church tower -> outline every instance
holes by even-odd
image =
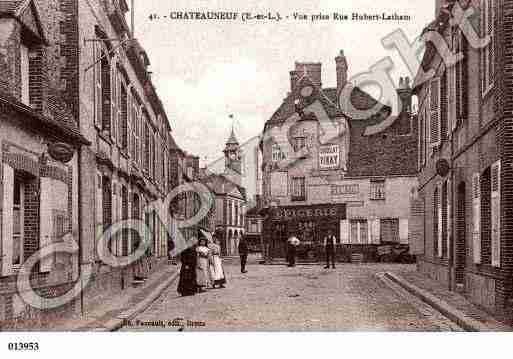
[[[242,174],[242,161],[239,143],[235,135],[233,127],[232,128],[231,133],[226,143],[225,149],[223,150],[225,157],[225,172],[229,173],[230,172],[235,172],[240,175]]]

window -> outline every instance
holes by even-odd
[[[306,137],[298,137],[294,138],[294,151],[297,152],[306,147]]]
[[[279,144],[273,144],[272,147],[272,161],[274,162],[278,162],[284,159],[285,156],[284,155],[281,150],[281,148]]]
[[[144,128],[144,154],[143,167],[146,172],[149,172],[150,152],[150,135],[149,126],[146,120],[147,118],[145,114],[144,117],[143,115],[144,120],[142,124]]]
[[[440,144],[441,138],[441,108],[440,104],[441,90],[441,82],[440,78],[433,78],[430,83],[429,93],[430,125],[430,147],[436,147]]]
[[[101,71],[101,112],[101,129],[105,132],[110,136],[111,132],[111,91],[111,74],[110,65],[107,56],[103,50],[101,53],[100,69]]]
[[[292,190],[291,192],[293,201],[305,201],[306,199],[306,194],[305,179],[304,177],[300,177],[298,178],[293,178],[291,184]]]
[[[490,41],[485,47],[481,49],[481,68],[482,92],[484,96],[493,86],[494,81],[495,49],[495,28],[494,30],[496,0],[481,0],[481,33],[482,37],[489,36]]]
[[[456,63],[455,76],[456,118],[459,120],[466,119],[468,115],[468,44],[466,38],[462,32],[458,31],[456,38],[456,47],[455,45],[456,53],[462,53],[462,59]]]
[[[119,118],[119,125],[120,141],[120,145],[123,150],[128,150],[128,103],[127,89],[122,83],[120,86],[120,95],[119,100],[120,98],[119,109],[120,113]]]
[[[14,179],[13,200],[12,206],[13,220],[13,228],[12,232],[13,238],[13,255],[12,264],[14,268],[21,266],[23,262],[23,255],[24,221],[24,210],[23,206],[24,202],[24,186],[23,179],[19,175],[15,173]]]
[[[381,241],[385,243],[391,242],[394,243],[400,243],[399,230],[399,218],[394,218],[392,219],[381,219],[380,224],[380,233]]]
[[[367,220],[363,219],[354,219],[350,221],[350,244],[369,244],[369,231],[368,224]]]
[[[371,181],[370,186],[370,199],[373,200],[385,200],[385,181]]]
[[[20,69],[21,91],[21,102],[27,105],[31,104],[30,103],[29,92],[30,85],[29,87],[29,51],[28,47],[21,43],[20,48]]]

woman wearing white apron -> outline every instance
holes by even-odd
[[[221,248],[217,243],[216,237],[214,236],[208,245],[211,254],[210,265],[210,270],[213,287],[219,286],[219,288],[225,288],[224,284],[226,283],[226,280],[221,258],[220,255]]]

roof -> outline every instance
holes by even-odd
[[[74,144],[78,143],[84,145],[90,145],[91,143],[81,135],[77,127],[69,116],[67,112],[62,111],[62,107],[56,105],[53,109],[54,116],[52,117],[42,115],[30,107],[24,104],[11,95],[10,95],[0,90],[0,103],[10,107],[12,110],[25,115],[32,120],[27,122],[29,127],[36,128],[40,131],[44,131],[45,130],[60,137],[65,138],[68,143]],[[41,124],[37,127],[33,120],[38,120]]]
[[[45,32],[40,20],[39,14],[36,3],[32,0],[20,0],[16,1],[8,0],[0,0],[0,17],[11,17],[17,20],[22,24],[25,29],[27,29],[41,41],[45,44],[49,44],[48,43]],[[25,10],[30,6],[34,19],[35,28],[31,27],[30,22],[26,22],[27,18],[24,18]]]
[[[4,0],[0,0],[0,14],[9,15],[15,16],[17,14],[17,10],[27,1],[18,1]]]
[[[231,133],[229,139],[228,139],[226,144],[234,144],[238,145],[239,144],[237,139],[235,135],[233,127],[232,128]]]
[[[244,187],[238,185],[222,175],[212,173],[201,179],[201,182],[205,184],[209,188],[217,195],[227,195],[236,189],[240,192],[244,200],[246,200],[246,191]]]
[[[339,97],[337,88],[324,88],[319,91],[318,99],[325,109],[330,118],[334,118],[347,117],[349,121],[352,118],[350,109],[339,108]],[[281,124],[296,113],[295,102],[296,95],[290,93],[272,116],[271,119],[266,122],[266,125],[270,125]],[[378,104],[378,101],[364,91],[357,87],[355,87],[351,93],[351,103],[356,109],[363,110],[367,110],[372,108]]]

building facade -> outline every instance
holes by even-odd
[[[61,50],[73,45],[73,40],[60,25],[60,19],[70,15],[64,1],[10,1],[0,3],[0,66],[2,75],[0,82],[0,327],[16,328],[20,321],[30,320],[40,326],[63,315],[72,315],[81,308],[78,302],[72,301],[57,308],[27,305],[20,296],[27,293],[18,292],[16,282],[19,271],[32,260],[34,265],[28,268],[30,284],[38,295],[51,299],[65,293],[72,287],[79,272],[77,254],[59,253],[41,258],[40,249],[55,243],[77,244],[80,229],[78,196],[79,180],[79,155],[81,148],[90,144],[80,133],[75,83],[72,76],[61,64],[72,62],[72,55]]]
[[[166,264],[177,233],[180,215],[187,217],[196,211],[197,201],[192,194],[181,194],[179,210],[176,217],[172,207],[157,214],[150,205],[162,202],[168,193],[185,181],[196,179],[200,168],[197,157],[186,154],[176,145],[171,133],[171,125],[151,79],[149,57],[128,27],[125,18],[129,10],[125,0],[24,0],[20,1],[0,1],[0,46],[4,55],[0,56],[2,75],[0,82],[0,228],[1,232],[0,319],[15,326],[18,320],[34,320],[40,328],[58,317],[85,313],[103,300],[124,290],[133,283],[136,263],[126,266],[108,265],[101,260],[102,254],[109,251],[116,256],[128,256],[142,243],[138,232],[125,229],[116,233],[105,247],[100,248],[99,239],[115,222],[137,218],[149,228],[150,243],[145,253],[148,276]],[[32,268],[31,283],[36,292],[48,298],[56,297],[68,291],[80,277],[82,291],[73,300],[55,309],[38,308],[25,304],[15,292],[14,286],[19,268],[48,244],[72,242],[78,246],[78,254],[56,254],[42,259]]]
[[[513,55],[507,44],[511,43],[513,7],[513,1],[484,0],[465,2],[437,1],[437,19],[423,31],[441,34],[454,54],[460,53],[463,58],[454,65],[446,65],[434,46],[428,42],[422,65],[424,70],[434,69],[435,75],[427,81],[416,80],[415,91],[419,100],[419,180],[418,215],[425,218],[417,236],[418,267],[421,272],[470,298],[473,302],[511,321],[513,287],[512,276],[513,265],[511,221],[511,192],[513,177],[511,170],[512,152],[512,107],[511,66]],[[476,14],[470,20],[475,31],[482,37],[489,36],[490,41],[483,47],[474,47],[458,26],[450,26],[454,6],[473,6]]]
[[[337,256],[339,260],[376,260],[379,254],[377,249],[383,244],[397,245],[408,244],[408,227],[411,191],[416,187],[417,127],[411,116],[411,92],[408,79],[402,79],[398,95],[404,105],[404,109],[390,127],[376,134],[368,135],[365,129],[384,120],[390,110],[384,106],[373,116],[362,119],[353,119],[352,109],[370,109],[378,102],[356,87],[351,93],[352,108],[339,103],[339,95],[347,83],[347,61],[342,52],[336,57],[337,71],[337,88],[323,88],[321,82],[321,63],[296,63],[295,70],[291,72],[291,88],[282,104],[265,126],[261,144],[263,156],[263,200],[268,209],[264,227],[265,252],[268,258],[284,257],[287,238],[294,233],[301,241],[299,256],[305,259],[317,259],[321,254],[321,242],[330,229],[338,237]]]

